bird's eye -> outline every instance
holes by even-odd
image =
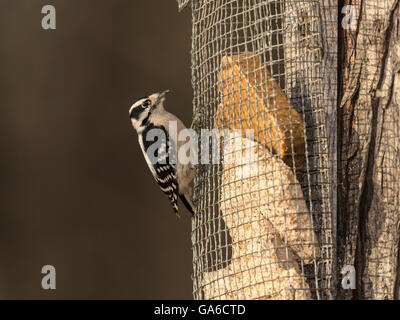
[[[145,109],[146,107],[150,106],[151,102],[148,98],[142,105]]]

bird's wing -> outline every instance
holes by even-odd
[[[175,213],[178,215],[178,187],[176,169],[176,164],[172,161],[171,156],[176,156],[176,147],[173,141],[169,137],[168,132],[162,127],[152,126],[140,135],[139,141],[143,154],[151,172],[152,172],[153,176],[159,185],[161,189],[168,197]],[[160,130],[159,133],[164,133],[153,140],[147,141],[146,136],[147,132],[152,129],[156,129]]]

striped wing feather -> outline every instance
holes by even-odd
[[[161,189],[168,197],[175,213],[178,215],[178,186],[176,172],[176,164],[171,162],[170,154],[174,155],[176,148],[173,142],[169,137],[168,133],[161,127],[151,126],[141,135],[144,137],[144,141],[139,141],[141,145],[147,163],[154,177]],[[156,141],[146,141],[146,133],[152,129],[160,129],[165,133],[160,143],[160,147],[154,151],[154,155],[157,160],[157,163],[152,164],[148,157],[147,152],[148,148]]]

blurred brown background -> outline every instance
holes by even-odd
[[[189,215],[184,212],[179,220],[175,217],[168,200],[159,189],[147,168],[128,117],[128,108],[137,97],[167,88],[171,90],[166,107],[190,125],[192,96],[190,72],[190,9],[178,14],[175,0],[143,0],[0,0],[0,143],[1,147],[0,212],[0,298],[43,299],[175,299],[192,299],[192,261]],[[57,290],[44,291],[41,287],[41,267],[46,264],[55,265],[57,272]],[[41,8],[48,3],[54,5],[57,11],[57,29],[46,31],[41,28]]]

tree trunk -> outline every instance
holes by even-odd
[[[400,51],[399,0],[358,0],[354,2],[346,0],[343,5],[352,5],[355,20],[354,29],[340,29],[339,37],[339,61],[343,61],[340,77],[340,102],[338,116],[339,185],[338,190],[338,272],[344,265],[354,265],[356,272],[356,290],[343,290],[338,280],[338,299],[399,299],[400,272],[399,267],[399,206],[400,176],[399,123],[400,91]]]

